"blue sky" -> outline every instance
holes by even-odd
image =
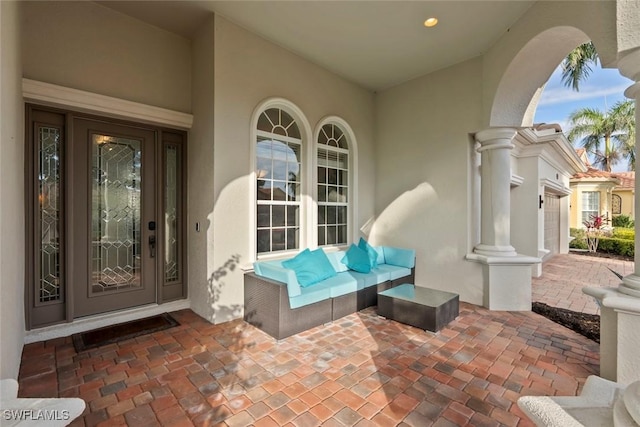
[[[534,123],[559,123],[566,134],[569,130],[567,117],[574,111],[580,108],[589,107],[605,111],[617,102],[626,100],[622,92],[634,82],[621,75],[617,69],[602,69],[599,65],[592,68],[592,73],[580,86],[580,91],[576,92],[564,86],[561,81],[561,67],[556,69],[547,83],[543,92],[535,114]],[[627,164],[618,164],[613,171],[622,171],[627,170]]]

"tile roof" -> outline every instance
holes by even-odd
[[[626,172],[617,172],[615,175],[619,178],[620,184],[615,188],[627,189],[631,189],[635,188],[635,171],[630,171]]]

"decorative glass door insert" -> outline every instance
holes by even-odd
[[[137,288],[141,286],[140,268],[141,242],[141,141],[133,139],[115,137],[106,135],[94,134],[92,138],[92,252],[92,281],[91,290],[92,294]]]

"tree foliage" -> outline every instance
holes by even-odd
[[[610,172],[615,165],[623,159],[628,160],[630,170],[635,170],[635,105],[632,100],[618,102],[608,110],[604,112],[594,108],[582,108],[572,112],[569,118],[570,130],[567,136],[570,141],[583,147],[594,159],[594,165],[602,170]]]

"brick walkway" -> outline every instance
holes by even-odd
[[[532,279],[532,301],[542,302],[551,306],[569,309],[574,311],[592,314],[599,314],[599,309],[594,299],[582,292],[582,287],[617,287],[621,280],[607,268],[610,268],[623,276],[633,273],[634,265],[633,261],[629,261],[573,254],[561,254],[544,263],[541,277]]]
[[[396,426],[531,426],[514,403],[520,395],[575,395],[588,375],[598,373],[599,356],[597,344],[534,313],[493,312],[462,302],[460,316],[436,335],[378,317],[371,308],[279,342],[240,320],[213,326],[189,310],[173,313],[181,325],[172,329],[76,354],[69,337],[25,345],[20,374],[20,395],[24,397],[82,397],[88,405],[84,415],[74,422],[74,426],[114,425],[149,426],[249,426]]]

